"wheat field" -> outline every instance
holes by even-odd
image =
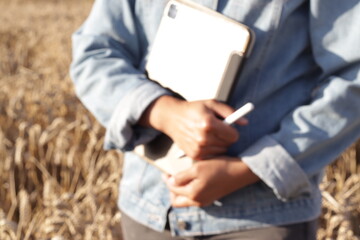
[[[75,96],[73,87],[68,74],[68,69],[71,59],[71,50],[70,35],[84,20],[91,8],[92,0],[0,0],[0,8],[2,12],[0,16],[0,176],[0,240],[21,239],[51,239],[56,240],[75,239],[121,239],[120,219],[121,215],[116,206],[116,200],[119,193],[117,188],[121,177],[122,155],[116,151],[103,152],[102,147],[104,130],[84,108]],[[359,141],[342,154],[337,161],[327,168],[322,186],[323,194],[323,213],[320,219],[318,239],[360,240],[360,143]]]

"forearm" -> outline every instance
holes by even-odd
[[[229,192],[231,192],[242,188],[255,183],[259,181],[261,179],[239,158],[230,158],[230,156],[228,160],[229,162],[227,169],[227,174],[225,175],[228,175],[230,180],[229,183],[230,189],[229,187]]]
[[[220,195],[217,199],[221,199],[220,198],[228,195],[238,190],[256,183],[260,181],[261,179],[239,158],[229,158],[228,160],[227,158],[228,164],[227,171],[224,178],[219,180],[221,183],[220,187],[222,191]]]
[[[136,124],[142,113],[153,100],[170,93],[155,83],[148,80],[143,69],[141,68],[147,48],[147,41],[144,40],[144,36],[137,26],[138,22],[131,6],[131,1],[97,0],[90,15],[81,28],[72,36],[73,44],[73,59],[71,67],[71,76],[74,83],[76,92],[79,98],[94,115],[106,129],[105,148],[114,148],[126,151],[131,150],[137,145],[150,141],[158,133],[152,129],[142,129]]]

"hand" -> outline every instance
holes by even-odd
[[[163,96],[154,102],[147,110],[140,120],[140,124],[152,127],[166,134],[184,151],[186,155],[194,159],[206,159],[219,154],[224,154],[230,145],[237,141],[239,135],[235,128],[224,123],[219,117],[224,118],[234,112],[234,109],[227,105],[214,100],[209,100],[189,102],[169,96]],[[242,125],[247,125],[247,119],[242,119],[236,122]]]
[[[240,160],[241,159],[223,156],[212,159],[197,162],[189,169],[172,176],[164,176],[164,179],[171,193],[171,202],[173,207],[204,206],[210,205],[216,200],[234,191],[258,181],[260,179]]]

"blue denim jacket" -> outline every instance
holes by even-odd
[[[155,130],[143,128],[136,124],[142,113],[152,101],[162,95],[169,94],[166,90],[147,80],[144,70],[146,59],[160,21],[166,0],[97,0],[87,20],[73,36],[73,61],[70,72],[79,98],[106,128],[105,147],[124,151],[125,160],[120,190],[119,207],[126,213],[138,221],[158,231],[164,230],[168,215],[172,234],[185,236],[211,234],[272,225],[288,224],[315,219],[320,214],[321,196],[318,188],[323,168],[333,160],[348,146],[360,136],[360,34],[358,30],[360,22],[360,4],[358,0],[337,1],[333,0],[226,0],[199,0],[195,1],[247,25],[253,29],[256,35],[256,41],[253,51],[244,68],[229,104],[236,108],[249,101],[256,103],[256,110],[249,115],[250,125],[238,128],[242,138],[229,149],[228,155],[240,157],[262,181],[237,191],[221,199],[222,206],[213,205],[208,207],[170,208],[169,193],[161,178],[161,173],[131,152],[135,146],[149,141],[158,134]]]

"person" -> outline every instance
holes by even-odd
[[[318,186],[321,181],[324,167],[330,163],[360,136],[360,43],[360,34],[357,28],[360,21],[360,4],[358,0],[340,2],[333,0],[295,0],[291,1],[271,0],[266,1],[198,0],[194,1],[247,25],[255,32],[256,38],[252,53],[242,70],[232,95],[226,103],[209,100],[189,102],[178,98],[168,90],[149,80],[146,75],[145,66],[167,0],[96,0],[89,16],[82,26],[73,35],[73,61],[71,67],[71,74],[77,94],[83,103],[106,128],[105,149],[118,149],[124,152],[124,163],[118,203],[122,216],[124,239],[316,239],[316,221],[321,212],[321,193]],[[134,147],[151,141],[161,133],[165,133],[189,156],[199,161],[189,169],[172,176],[165,176],[157,169],[132,152]],[[255,103],[255,110],[236,125],[228,126],[220,120],[248,101]]]

